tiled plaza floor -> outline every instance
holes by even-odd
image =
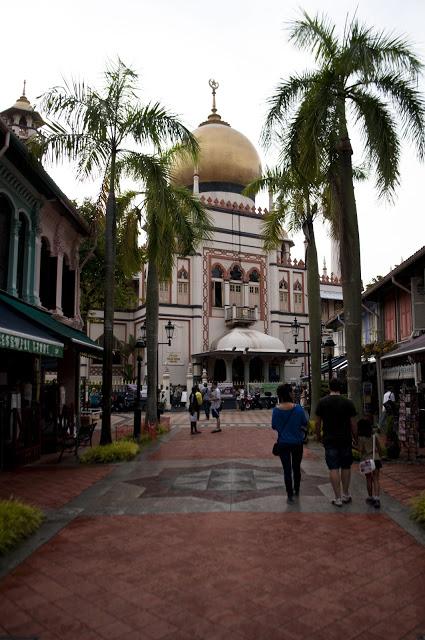
[[[270,428],[270,412],[223,412],[223,433],[210,434],[212,426],[201,423],[202,435],[190,437],[186,414],[173,414],[174,430],[152,451],[145,451],[136,462],[116,466],[102,479],[53,514],[49,526],[56,527],[14,564],[0,582],[0,637],[35,637],[41,640],[63,639],[170,640],[298,640],[348,640],[352,638],[418,640],[425,632],[425,550],[419,530],[409,528],[403,515],[408,511],[393,500],[384,496],[382,514],[364,505],[364,479],[353,477],[353,503],[336,512],[329,500],[331,493],[321,449],[313,444],[304,456],[301,497],[296,505],[286,505],[280,461],[270,455],[274,435]]]

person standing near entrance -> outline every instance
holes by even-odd
[[[352,442],[357,440],[357,426],[354,418],[357,412],[352,401],[341,396],[341,387],[339,381],[334,378],[329,381],[329,395],[321,399],[316,408],[316,433],[318,442],[322,441],[325,449],[325,458],[330,474],[330,480],[335,496],[331,503],[340,508],[345,503],[351,502],[352,498],[350,494],[351,466],[353,461],[352,452]]]
[[[211,432],[214,433],[221,432],[220,416],[221,406],[221,394],[220,390],[215,382],[214,382],[212,386],[211,397],[211,412],[212,416],[216,419],[216,428]]]
[[[379,427],[381,428],[385,425],[386,421],[388,415],[392,415],[394,409],[395,397],[392,386],[389,386],[385,392],[383,398],[382,404],[381,415],[379,421]]]

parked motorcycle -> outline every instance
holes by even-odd
[[[263,405],[261,399],[261,395],[259,391],[257,393],[256,391],[252,397],[251,405],[251,409],[262,409],[263,407]]]

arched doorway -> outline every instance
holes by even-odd
[[[264,381],[263,362],[260,357],[256,356],[250,360],[249,367],[249,382],[260,382]]]
[[[9,247],[10,241],[11,221],[13,213],[13,209],[11,203],[5,195],[0,194],[0,289],[7,289],[9,269]]]
[[[233,360],[232,365],[232,380],[234,384],[244,384],[244,365],[243,361],[241,357],[238,357]]]
[[[222,359],[217,359],[214,364],[214,375],[213,377],[214,381],[220,382],[224,382],[226,379],[226,368],[225,361]]]

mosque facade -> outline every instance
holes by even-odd
[[[304,341],[309,339],[308,320],[307,273],[302,246],[297,255],[293,255],[294,243],[283,230],[279,248],[269,252],[264,251],[262,237],[262,221],[267,210],[257,207],[254,200],[244,195],[243,190],[251,181],[261,176],[261,163],[257,151],[248,138],[225,122],[217,112],[215,101],[216,84],[210,83],[213,89],[213,109],[207,119],[193,132],[200,145],[200,154],[197,167],[188,160],[175,167],[173,178],[176,184],[188,187],[198,196],[210,215],[214,230],[211,238],[200,245],[195,255],[176,257],[171,281],[160,283],[159,336],[158,354],[159,380],[166,384],[188,386],[192,380],[214,380],[238,387],[250,382],[263,384],[298,380],[308,366]],[[147,272],[143,270],[136,278],[139,302],[136,310],[115,312],[114,337],[125,344],[131,335],[138,337],[144,322]],[[342,290],[338,273],[327,276],[325,268],[321,278],[322,320],[332,317],[342,306]],[[102,311],[91,311],[86,332],[93,340],[99,339],[103,332]],[[92,382],[100,380],[100,365],[88,364],[84,375]],[[171,347],[166,344],[165,326],[170,320],[175,327]],[[301,326],[297,346],[292,335],[291,324],[296,317]]]

